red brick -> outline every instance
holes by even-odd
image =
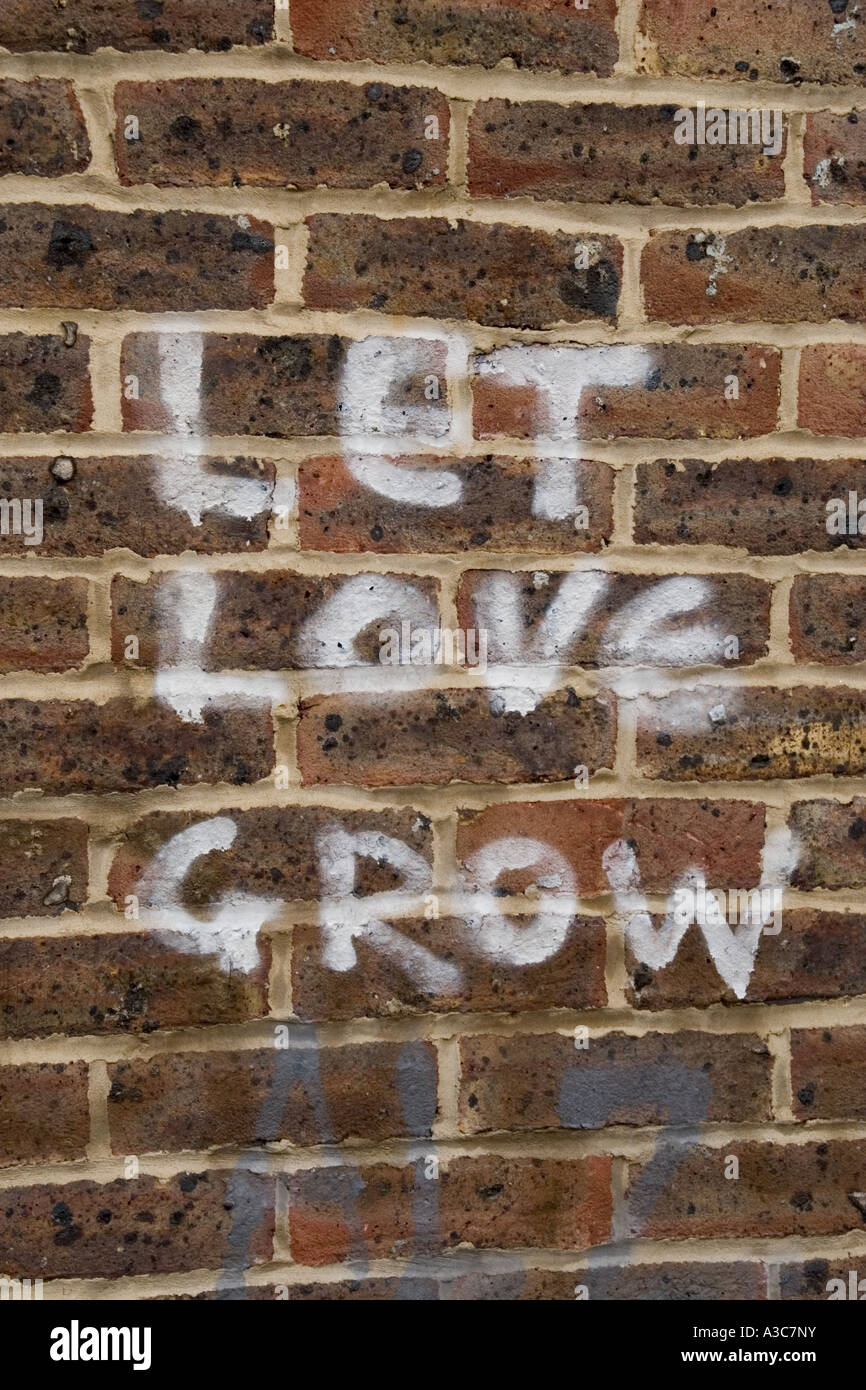
[[[583,800],[505,803],[490,806],[481,811],[461,811],[458,827],[458,855],[469,885],[487,887],[469,869],[469,861],[497,839],[527,836],[554,850],[569,866],[582,899],[611,891],[602,864],[603,852],[617,840],[624,839],[632,846],[639,866],[642,890],[653,893],[668,892],[692,864],[704,869],[709,882],[751,887],[759,883],[765,819],[763,806],[745,801],[682,800],[665,798],[640,800]],[[549,868],[541,861],[527,869],[504,868],[496,882],[497,893],[529,893],[545,871],[545,892],[567,891],[567,885],[548,884]]]
[[[117,698],[100,705],[84,700],[77,701],[8,699],[0,701],[0,758],[6,795],[28,788],[40,788],[47,794],[63,795],[92,791],[132,791],[147,787],[208,782],[252,783],[268,775],[273,765],[273,735],[268,711],[206,708],[202,724],[185,723],[166,704]]]
[[[356,1138],[378,1140],[408,1134],[413,1104],[433,1123],[437,1107],[437,1061],[431,1043],[379,1043],[309,1051],[302,1042],[293,1047],[283,1049],[166,1055],[110,1065],[109,1121],[115,1153],[204,1148],[235,1143],[249,1145],[287,1139],[293,1144],[310,1145]]]
[[[415,457],[388,458],[387,463],[417,481],[418,501],[395,501],[367,486],[356,477],[348,462],[337,456],[304,460],[299,467],[300,541],[302,548],[334,552],[415,552],[432,553],[495,550],[565,553],[599,550],[611,538],[613,470],[597,461],[555,461],[556,470],[573,471],[578,505],[587,507],[589,525],[584,530],[581,518],[570,514],[557,520],[535,515],[533,503],[539,483],[550,470],[551,461],[488,455],[479,458]],[[454,476],[460,499],[450,504],[431,506],[425,499],[436,495],[437,479],[443,473]]]
[[[645,702],[638,719],[637,760],[644,775],[671,781],[690,781],[791,778],[819,775],[858,776],[866,769],[866,725],[861,692],[855,689],[799,686],[790,688],[755,687],[747,688],[701,687],[692,692],[680,692]],[[725,714],[711,718],[710,710],[723,706]]]
[[[516,663],[527,666],[558,664],[596,668],[627,665],[687,666],[749,664],[766,654],[769,632],[770,586],[745,575],[704,576],[650,576],[591,571],[576,573],[469,570],[464,573],[458,594],[458,621],[464,629],[488,630],[488,663]],[[725,656],[725,641],[733,635],[739,640],[739,658],[733,661]],[[585,615],[581,605],[598,587],[600,595]],[[555,631],[565,630],[561,641],[550,635],[551,610],[556,611]],[[515,631],[505,606],[509,594],[518,620]],[[574,615],[572,629],[565,628],[570,598]],[[708,644],[707,632],[716,634]]]
[[[85,123],[72,83],[67,81],[41,79],[23,82],[4,78],[0,83],[0,174],[12,173],[52,177],[85,171],[90,159],[90,147]]]
[[[782,6],[763,0],[730,0],[727,4],[711,7],[694,5],[691,0],[645,0],[638,29],[649,39],[650,53],[645,63],[646,70],[688,76],[776,82],[862,83],[866,65],[866,47],[858,26],[838,34],[836,24],[845,22],[844,6],[840,13],[810,0],[789,0]]]
[[[66,910],[76,910],[87,897],[88,871],[88,828],[82,820],[64,819],[49,821],[0,820],[0,856],[5,867],[0,890],[0,917],[54,916]]]
[[[812,661],[830,664],[850,664],[866,660],[866,632],[861,633],[862,616],[866,599],[866,578],[852,575],[809,575],[796,577],[791,590],[790,615],[792,649],[797,661]]]
[[[615,28],[616,0],[600,0],[586,11],[576,10],[564,0],[510,0],[504,5],[497,0],[414,0],[388,13],[377,8],[373,0],[359,0],[349,9],[339,0],[294,0],[291,15],[294,44],[298,52],[317,58],[370,59],[380,62],[424,62],[434,64],[478,64],[489,68],[508,58],[517,68],[610,74],[619,52]]]
[[[661,1126],[672,1122],[671,1107],[692,1077],[708,1087],[704,1121],[759,1122],[771,1119],[771,1059],[766,1044],[756,1037],[683,1032],[636,1037],[612,1032],[590,1039],[586,1050],[578,1049],[571,1035],[472,1036],[461,1040],[460,1130],[465,1133],[567,1128],[596,1129],[610,1125]],[[653,1090],[653,1074],[661,1079],[660,1091]]]
[[[858,888],[866,885],[866,799],[853,797],[849,802],[822,800],[794,802],[789,815],[789,824],[797,840],[798,858],[791,879],[793,886],[807,890],[814,888]]]
[[[739,438],[775,430],[779,400],[780,353],[775,348],[680,344],[654,345],[643,349],[647,374],[632,386],[606,385],[622,368],[622,348],[587,348],[522,344],[475,356],[473,367],[474,422],[476,438],[489,438],[506,433],[522,438],[541,436],[553,439],[638,437],[655,438]],[[525,384],[527,368],[536,365],[542,372],[549,352],[574,355],[576,371],[587,351],[595,355],[588,362],[597,366],[598,383],[584,389],[579,397],[576,425],[555,416],[546,393],[533,384]],[[732,374],[739,378],[739,399],[725,399],[725,379]]]
[[[260,946],[260,964],[250,973],[223,970],[216,953],[183,952],[168,931],[163,942],[159,931],[99,935],[0,939],[0,1037],[36,1037],[59,1033],[77,1034],[150,1033],[160,1029],[239,1022],[266,1016],[269,952]]]
[[[622,264],[621,244],[610,236],[587,237],[588,269],[575,269],[577,239],[573,234],[544,232],[506,225],[428,218],[381,219],[362,215],[322,214],[308,218],[310,238],[303,296],[308,307],[322,309],[371,309],[393,314],[468,319],[491,325],[539,328],[594,319],[616,319]]]
[[[411,188],[444,185],[448,176],[449,104],[440,93],[422,88],[396,87],[380,83],[356,84],[297,80],[275,83],[228,77],[142,83],[120,82],[114,95],[118,121],[114,147],[123,184],[152,183],[161,186],[242,186],[367,188],[383,182],[394,188]],[[138,117],[140,138],[125,139],[125,117]],[[439,133],[435,140],[425,138],[425,117],[435,116]]]
[[[861,323],[866,315],[863,282],[866,271],[866,256],[859,228],[852,226],[760,227],[726,234],[698,231],[653,233],[642,255],[642,277],[647,316],[674,324],[770,321],[826,323],[830,318]]]
[[[90,428],[93,410],[89,373],[89,340],[78,335],[73,346],[65,347],[63,338],[49,335],[29,336],[23,333],[0,335],[0,385],[4,406],[4,431],[84,431]]]
[[[506,710],[497,692],[449,689],[407,694],[340,695],[310,698],[302,703],[298,735],[298,756],[304,783],[361,783],[373,786],[422,784],[439,785],[452,781],[475,782],[559,781],[573,777],[575,766],[611,767],[614,755],[615,717],[612,695],[580,699],[569,689],[548,695],[526,714]],[[332,731],[325,721],[335,714],[342,720],[338,731]]]
[[[866,1291],[866,1260],[852,1255],[846,1255],[834,1260],[817,1257],[806,1259],[799,1263],[787,1263],[779,1266],[779,1282],[780,1298],[788,1301],[828,1300],[834,1295],[838,1298],[840,1293],[839,1280],[844,1290],[843,1298],[852,1298],[852,1273],[857,1286],[853,1297],[862,1302]]]
[[[163,1179],[147,1176],[101,1184],[89,1181],[4,1189],[0,1228],[0,1265],[10,1277],[93,1277],[109,1278],[219,1267],[237,1256],[238,1222],[243,1219],[245,1261],[249,1267],[266,1262],[271,1256],[274,1224],[273,1179],[259,1173],[226,1171],[184,1173]]]
[[[6,579],[0,597],[0,670],[60,671],[83,664],[89,650],[87,623],[87,584],[85,580],[66,579],[58,581],[33,577]]]
[[[604,1242],[609,1233],[611,1215],[610,1160],[604,1157],[570,1159],[484,1157],[454,1159],[440,1168],[438,1179],[416,1175],[416,1167],[398,1167],[382,1163],[354,1169],[334,1168],[301,1171],[289,1177],[289,1227],[293,1259],[300,1264],[319,1265],[344,1260],[363,1252],[371,1258],[405,1255],[413,1246],[413,1200],[430,1180],[437,1182],[437,1223],[431,1232],[420,1231],[415,1235],[422,1248],[445,1249],[465,1244],[481,1249],[535,1247],[574,1250]]]
[[[122,214],[79,205],[55,206],[35,204],[6,204],[0,208],[0,251],[4,268],[0,280],[0,302],[3,306],[151,310],[243,309],[264,307],[273,298],[274,272],[272,228],[263,222],[197,213],[136,211]]]
[[[123,50],[161,49],[179,51],[194,48],[223,51],[234,44],[244,46],[265,44],[272,36],[273,20],[272,5],[265,0],[158,0],[153,4],[132,4],[111,0],[70,0],[60,9],[50,0],[10,0],[0,18],[0,45],[13,51],[48,50],[82,53],[105,47]]]
[[[801,1120],[863,1120],[866,1116],[866,1100],[862,1084],[863,1068],[866,1061],[866,1027],[828,1027],[823,1029],[793,1029],[791,1035],[791,1081],[794,1098],[794,1115]]]
[[[804,169],[813,204],[863,204],[866,200],[866,113],[854,111],[844,114],[822,111],[807,114],[804,139]]]
[[[550,102],[514,102],[496,99],[475,104],[469,123],[469,192],[474,196],[527,196],[539,199],[607,204],[620,202],[647,205],[660,202],[672,206],[738,205],[784,197],[784,144],[778,157],[765,157],[761,145],[685,146],[674,141],[675,106],[617,106],[609,103],[565,106]]]
[[[798,424],[818,434],[859,437],[866,433],[866,347],[854,344],[825,344],[805,347],[802,352],[799,382]]]
[[[0,1067],[0,1165],[35,1162],[80,1160],[84,1158],[90,1131],[88,1100],[88,1066],[83,1062],[68,1063],[57,1062]]]

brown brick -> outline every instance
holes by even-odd
[[[618,55],[615,0],[600,0],[586,11],[576,10],[562,0],[511,0],[505,7],[495,0],[410,0],[400,8],[385,13],[371,0],[359,0],[348,10],[341,0],[294,0],[291,14],[294,43],[298,52],[317,58],[370,59],[380,62],[424,62],[432,64],[477,64],[491,68],[506,58],[518,68],[611,74]]]
[[[755,966],[743,998],[747,1002],[778,1002],[841,997],[866,992],[866,917],[850,914],[784,909],[780,934],[761,936]],[[636,1007],[653,1010],[683,1007],[706,1007],[717,1002],[734,1003],[735,996],[718,974],[699,927],[693,925],[687,929],[673,961],[662,969],[650,969],[627,950],[627,968],[631,977],[630,998]]]
[[[123,50],[164,49],[178,52],[191,48],[223,51],[235,45],[262,45],[272,37],[273,21],[272,5],[264,0],[147,0],[143,3],[105,3],[101,0],[68,0],[61,10],[50,0],[9,0],[0,19],[0,45],[13,51],[48,50],[82,53],[105,47]]]
[[[704,869],[709,882],[751,887],[759,882],[765,818],[763,805],[742,801],[679,800],[666,798],[639,800],[583,800],[505,803],[490,806],[481,811],[461,811],[458,826],[457,852],[469,885],[487,888],[469,868],[471,859],[495,840],[526,835],[555,850],[570,866],[578,894],[585,899],[611,890],[601,862],[605,849],[621,838],[631,844],[639,866],[642,890],[653,893],[668,892],[692,864]],[[532,892],[546,865],[541,862],[526,869],[504,868],[496,882],[497,894]],[[546,883],[545,892],[568,891],[567,885]]]
[[[771,1060],[767,1045],[757,1037],[684,1032],[636,1037],[612,1032],[590,1039],[587,1050],[578,1049],[571,1035],[474,1036],[461,1039],[460,1131],[470,1134],[493,1130],[596,1129],[611,1125],[656,1126],[677,1122],[676,1103],[690,1085],[701,1088],[702,1121],[759,1122],[770,1119]]]
[[[16,173],[49,177],[85,171],[90,159],[90,146],[83,116],[71,82],[42,79],[23,82],[4,78],[0,83],[0,174]]]
[[[240,334],[202,334],[203,345],[198,414],[200,428],[214,434],[283,436],[340,434],[344,428],[341,413],[342,382],[349,341],[333,335],[291,336],[263,336]],[[406,377],[393,381],[386,403],[397,412],[423,406],[432,431],[444,432],[450,419],[445,384],[446,349],[444,342],[399,338],[401,355],[407,359]],[[131,334],[124,340],[121,373],[137,375],[140,385],[140,399],[122,399],[125,430],[175,430],[178,424],[162,400],[160,388],[160,334]],[[425,377],[437,374],[444,385],[438,401],[425,400]]]
[[[176,81],[118,84],[115,95],[117,118],[115,149],[122,183],[151,183],[161,186],[247,186],[364,188],[383,183],[399,188],[438,186],[447,182],[449,109],[446,98],[433,90],[369,83],[364,86],[340,82],[293,81],[274,83],[235,78],[187,78]],[[140,137],[126,140],[123,123],[128,115],[138,116]],[[425,117],[436,116],[439,133],[435,140],[425,138]]]
[[[588,269],[575,269],[575,248],[580,239],[571,234],[546,232],[500,224],[485,224],[434,218],[381,219],[363,215],[319,214],[308,219],[310,238],[303,296],[308,306],[320,309],[370,309],[395,314],[467,319],[491,325],[542,328],[565,322],[616,318],[622,265],[622,247],[614,237],[587,237]]]
[[[541,1247],[573,1250],[604,1242],[610,1230],[610,1160],[604,1157],[573,1159],[508,1158],[487,1156],[455,1159],[439,1169],[439,1179],[427,1179],[414,1168],[377,1164],[358,1169],[336,1168],[302,1171],[288,1178],[289,1226],[293,1258],[300,1264],[321,1265],[363,1254],[372,1257],[405,1256],[410,1249],[447,1249],[464,1243],[479,1248]],[[423,1197],[426,1183],[433,1181],[438,1202],[434,1229],[413,1231],[413,1198]]]
[[[0,890],[0,917],[54,916],[66,910],[76,910],[87,897],[88,871],[88,831],[84,821],[64,819],[49,821],[0,820],[0,856],[5,867]]]
[[[151,1033],[156,1030],[207,1024],[242,1022],[267,1015],[267,983],[268,951],[260,946],[260,963],[252,973],[221,969],[217,953],[184,952],[167,931],[163,942],[159,932],[132,932],[101,935],[0,939],[0,1037],[35,1037],[53,1034]]]
[[[63,338],[49,335],[29,336],[23,333],[0,335],[0,391],[3,401],[5,431],[83,431],[90,428],[93,410],[89,373],[89,340],[78,335],[73,347],[65,347]]]
[[[862,544],[860,536],[839,536],[829,533],[827,503],[834,498],[847,499],[849,490],[866,484],[866,463],[855,459],[737,459],[715,463],[692,459],[678,460],[663,459],[639,465],[635,493],[634,538],[639,543],[678,545],[723,545],[757,554],[793,554],[803,551],[829,551],[841,545],[856,547]]]
[[[182,883],[181,900],[188,908],[201,909],[214,904],[225,895],[265,896],[283,901],[315,901],[322,893],[319,836],[334,828],[356,837],[367,835],[395,839],[432,865],[432,830],[430,820],[411,809],[374,811],[338,811],[327,807],[291,806],[243,810],[221,809],[220,816],[230,816],[238,830],[230,847],[200,857],[191,865]],[[109,893],[121,910],[127,895],[140,892],[140,880],[159,850],[174,836],[209,817],[200,813],[156,812],[133,823],[120,840],[109,875]],[[356,857],[353,896],[397,891],[404,885],[405,875],[380,852],[369,851]]]
[[[779,1266],[779,1295],[781,1299],[790,1301],[829,1300],[834,1297],[863,1301],[866,1294],[866,1260],[862,1257],[847,1255],[834,1260],[817,1257],[807,1259],[800,1263],[787,1263]]]
[[[246,1051],[168,1055],[110,1065],[109,1119],[113,1150],[118,1153],[204,1148],[235,1143],[249,1145],[281,1140],[305,1146],[354,1138],[378,1140],[417,1132],[411,1127],[416,1112],[423,1112],[424,1122],[417,1135],[428,1135],[437,1111],[437,1066],[435,1049],[428,1043],[378,1043],[318,1049],[290,1041],[288,1048]]]
[[[82,664],[90,651],[87,624],[87,584],[85,580],[66,579],[57,581],[32,577],[6,579],[0,597],[0,670],[60,671]]]
[[[815,82],[862,83],[866,65],[866,47],[858,25],[840,33],[835,26],[846,21],[845,11],[806,0],[789,0],[782,6],[763,0],[734,0],[712,8],[692,4],[690,0],[645,0],[639,28],[650,42],[645,65],[647,71],[746,81],[750,79],[774,82]]]
[[[866,578],[852,575],[810,575],[796,577],[791,590],[790,615],[792,649],[797,660],[821,662],[831,664],[849,664],[866,660],[866,634],[860,631],[866,595]]]
[[[711,576],[657,576],[617,574],[601,571],[519,573],[485,570],[465,571],[458,594],[458,621],[465,629],[488,630],[487,660],[491,663],[516,663],[527,666],[557,664],[597,668],[626,665],[688,666],[749,664],[766,654],[769,631],[770,587],[763,582],[743,575]],[[565,628],[570,597],[575,627],[556,642],[550,634],[551,611],[556,610],[558,629]],[[504,595],[511,595],[519,626],[515,632],[503,615]],[[732,635],[739,640],[739,657],[733,661],[725,655],[725,640]],[[599,597],[585,617],[581,605],[598,586]],[[707,632],[716,634],[708,645]]]
[[[216,576],[217,597],[201,661],[205,670],[233,669],[280,670],[334,666],[334,661],[324,635],[313,640],[304,628],[321,613],[325,604],[338,607],[349,584],[354,594],[366,583],[376,594],[384,581],[400,587],[400,593],[410,591],[437,613],[438,585],[434,580],[416,576],[386,576],[383,582],[375,575],[321,577],[289,571],[269,571],[265,573],[223,572]],[[168,618],[174,575],[164,574],[142,583],[117,575],[112,584],[112,653],[114,661],[124,664],[124,644],[127,634],[138,635],[141,650],[136,664],[152,669],[178,658],[177,637]],[[407,610],[402,597],[394,599],[392,608],[373,598],[354,644],[340,653],[355,665],[380,662],[380,630],[399,625]]]
[[[824,111],[807,114],[804,139],[804,170],[813,204],[863,204],[866,200],[866,113],[852,110],[846,114]]]
[[[0,458],[0,497],[43,500],[43,538],[39,547],[27,546],[23,535],[8,534],[0,539],[0,550],[25,557],[33,548],[41,556],[95,556],[119,548],[145,556],[180,553],[188,549],[200,554],[263,550],[267,544],[275,475],[274,464],[249,457],[200,459],[201,480],[213,482],[213,501],[209,503],[203,489],[204,507],[199,525],[181,505],[172,505],[171,461],[163,457],[123,457]],[[218,509],[225,479],[256,480],[261,486],[262,510],[248,518],[232,516]]]
[[[861,692],[853,689],[798,686],[790,688],[742,688],[706,687],[645,701],[638,721],[637,762],[645,775],[671,781],[691,781],[788,778],[818,775],[859,776],[866,768],[866,726]],[[725,713],[710,714],[720,706]]]
[[[797,840],[798,858],[791,879],[793,885],[800,889],[824,888],[831,889],[864,887],[866,881],[866,798],[853,798],[848,802],[821,800],[795,802],[791,809],[788,822]]]
[[[644,1191],[634,1191],[647,1165],[630,1165],[629,1224],[630,1234],[663,1239],[697,1239],[703,1237],[755,1237],[823,1235],[861,1230],[863,1217],[848,1195],[862,1188],[862,1176],[866,1147],[861,1141],[802,1144],[741,1143],[726,1141],[722,1148],[696,1147],[684,1154],[673,1175],[658,1168],[655,1179],[644,1180]],[[727,1155],[739,1158],[739,1178],[735,1180],[724,1177]]]
[[[87,1181],[5,1189],[0,1227],[0,1266],[11,1277],[94,1277],[110,1278],[220,1267],[224,1261],[237,1260],[238,1224],[243,1221],[245,1263],[250,1266],[266,1262],[271,1256],[274,1223],[273,1179],[258,1173],[226,1171],[183,1173],[163,1179],[147,1176],[103,1184]]]
[[[866,315],[862,287],[866,266],[866,251],[859,228],[854,226],[760,227],[727,234],[698,232],[653,232],[642,256],[642,276],[647,316],[673,324],[770,321],[826,323],[830,318],[861,323]]]
[[[63,795],[89,791],[132,791],[154,786],[212,782],[251,783],[268,775],[273,765],[273,738],[269,712],[208,707],[201,724],[185,723],[166,704],[117,698],[100,705],[84,700],[76,701],[7,699],[0,701],[0,758],[6,795],[28,788],[40,788],[47,794]]]
[[[479,458],[415,457],[389,458],[387,462],[416,481],[417,501],[394,501],[360,482],[344,459],[337,456],[304,460],[299,467],[300,541],[302,548],[335,552],[417,552],[432,553],[495,550],[565,553],[599,550],[611,537],[613,472],[606,464],[594,461],[540,460],[487,455]],[[558,472],[574,472],[576,504],[587,507],[588,525],[584,530],[582,518],[571,514],[556,520],[534,514],[533,502],[538,486],[554,465]],[[460,487],[460,498],[449,505],[425,505],[425,498],[436,497],[437,476],[445,472],[457,480],[445,486]]]
[[[0,1066],[0,1166],[26,1162],[83,1160],[90,1133],[88,1098],[88,1067],[84,1062],[55,1063]]]
[[[601,917],[576,917],[568,921],[562,944],[540,963],[515,965],[503,955],[478,948],[477,930],[460,918],[445,916],[430,920],[403,919],[389,922],[388,943],[358,933],[352,943],[357,963],[347,972],[328,968],[323,961],[323,932],[319,926],[296,926],[293,930],[292,997],[295,1010],[304,1019],[326,1020],[452,1012],[514,1012],[553,1008],[583,1009],[605,1006],[605,926]],[[446,979],[439,985],[420,976],[404,955],[407,945],[431,952],[438,963],[460,972],[460,979],[448,989]],[[511,919],[518,928],[523,918]]]
[[[767,1299],[767,1280],[760,1263],[743,1261],[721,1264],[664,1262],[578,1269],[567,1278],[587,1287],[590,1301],[761,1301]]]
[[[866,1028],[860,1026],[817,1029],[793,1029],[791,1035],[791,1078],[794,1114],[801,1120],[863,1120],[866,1116],[866,1100],[862,1084],[863,1068],[866,1061]]]
[[[679,344],[649,346],[643,349],[647,374],[633,385],[607,385],[621,371],[624,348],[588,348],[556,346],[552,351],[575,355],[575,370],[585,368],[581,358],[591,352],[588,364],[597,367],[598,384],[581,391],[575,424],[555,416],[546,392],[531,384],[524,384],[528,364],[537,364],[542,372],[550,346],[520,344],[515,354],[515,345],[475,356],[473,382],[475,435],[483,439],[506,433],[523,438],[541,436],[553,439],[637,437],[656,438],[735,438],[758,435],[775,429],[779,402],[780,353],[775,348]],[[725,378],[735,374],[739,382],[739,399],[725,399]]]
[[[607,204],[620,202],[648,205],[659,202],[674,206],[738,205],[784,197],[784,147],[778,157],[765,157],[761,145],[683,145],[675,142],[675,106],[617,106],[609,103],[565,106],[550,102],[514,102],[496,99],[476,104],[469,122],[469,189],[473,196],[528,196],[539,199]]]
[[[526,714],[506,710],[498,692],[450,689],[406,694],[339,695],[313,698],[302,702],[298,736],[298,756],[305,784],[349,782],[376,786],[417,784],[438,785],[452,781],[481,782],[559,781],[573,777],[575,766],[612,767],[616,722],[612,695],[579,699],[570,688],[548,695]],[[338,731],[332,729],[334,714],[342,720]]]
[[[802,352],[799,382],[798,424],[818,434],[859,437],[866,433],[866,347],[854,344],[825,344],[805,347]]]
[[[254,219],[239,219],[198,213],[136,211],[124,214],[77,205],[64,207],[35,204],[7,204],[0,208],[0,248],[4,269],[0,282],[0,304],[12,307],[51,307],[140,310],[146,311],[261,308],[273,298],[274,270],[272,227]]]

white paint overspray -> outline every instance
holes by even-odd
[[[672,620],[705,607],[713,598],[713,585],[705,579],[691,576],[675,576],[660,581],[633,598],[609,619],[602,639],[601,652],[603,661],[679,667],[699,665],[716,661],[722,657],[725,633],[719,624],[695,623],[683,628],[671,627]]]
[[[473,882],[481,884],[481,891],[473,895],[473,912],[465,918],[472,945],[491,960],[517,967],[539,964],[560,950],[566,939],[577,905],[575,881],[569,864],[558,851],[541,841],[523,836],[499,838],[481,847],[467,862],[467,871]],[[509,918],[497,910],[499,901],[491,892],[504,871],[511,869],[527,869],[536,866],[540,869],[539,886],[554,886],[557,890],[556,912],[540,912],[533,917]]]
[[[413,626],[432,630],[438,627],[438,610],[434,601],[414,584],[391,575],[366,574],[347,578],[338,589],[303,625],[298,637],[297,654],[300,666],[338,668],[362,664],[355,648],[355,639],[374,623],[384,623],[395,617],[409,621]]]
[[[650,360],[649,350],[643,346],[619,345],[599,347],[581,347],[553,344],[532,344],[516,343],[499,348],[478,360],[478,377],[495,378],[499,385],[516,388],[531,386],[538,393],[540,402],[538,427],[535,432],[536,440],[545,439],[573,442],[580,438],[579,421],[581,399],[584,391],[596,387],[623,387],[637,384],[645,378]]]
[[[425,404],[397,404],[389,397],[396,384],[430,367],[424,350],[431,340],[420,338],[405,339],[370,337],[347,345],[342,372],[338,406],[341,434],[345,437],[358,436],[361,453],[369,447],[369,436],[406,436],[415,439],[441,439],[450,433],[449,413],[432,402]],[[464,371],[468,347],[463,349]]]

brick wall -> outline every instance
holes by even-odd
[[[410,0],[402,6],[266,0],[8,0],[0,17],[0,852],[0,1275],[43,1280],[46,1298],[818,1298],[866,1271],[866,796],[866,583],[858,505],[866,493],[866,34],[846,0],[731,0],[716,10],[692,0]],[[729,111],[757,118],[732,144]]]

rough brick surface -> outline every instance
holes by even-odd
[[[0,598],[0,669],[9,671],[18,669],[48,671],[58,671],[81,665],[88,653],[89,645],[87,630],[87,587],[84,581],[56,581],[21,578],[7,583]]]
[[[87,1066],[82,1063],[0,1066],[0,1165],[46,1160],[73,1160],[82,1158],[89,1138],[89,1117],[87,1095]]]
[[[49,177],[84,171],[89,163],[90,147],[86,127],[74,88],[70,82],[38,80],[27,82],[5,79],[0,82],[0,174],[17,173]]]
[[[856,576],[815,575],[798,577],[792,586],[790,609],[792,646],[797,660],[823,662],[830,664],[846,664],[862,661],[866,652],[866,633],[860,633],[866,590],[866,581]]]
[[[75,910],[86,897],[88,880],[87,827],[84,821],[66,819],[49,821],[0,820],[0,847],[6,867],[0,898],[0,913],[5,917],[53,916],[67,909]]]
[[[799,888],[856,888],[866,885],[866,799],[854,798],[848,802],[821,800],[796,802],[791,809],[788,823],[798,840],[800,848],[798,860],[791,880]]]
[[[0,45],[15,51],[42,50],[83,53],[105,46],[123,50],[165,49],[174,51],[195,48],[224,51],[233,45],[262,45],[272,36],[272,6],[260,0],[137,0],[125,0],[108,4],[95,0],[72,0],[60,10],[51,0],[11,0],[0,22]]]
[[[866,428],[866,349],[858,345],[829,344],[805,347],[802,355],[799,385],[799,425],[817,434],[861,436]]]
[[[805,175],[814,204],[863,204],[866,199],[866,126],[863,113],[855,110],[844,115],[831,112],[819,112],[807,117],[804,142],[805,162]]]
[[[792,1031],[792,1083],[794,1094],[794,1114],[801,1119],[836,1119],[849,1120],[862,1119],[866,1111],[862,1090],[856,1082],[866,1055],[866,1031],[861,1027],[850,1028],[799,1030]]]
[[[64,338],[46,335],[32,337],[20,332],[0,335],[0,386],[4,407],[4,430],[9,431],[85,431],[91,426],[93,407],[89,373],[89,341],[79,335],[71,347],[65,345]]]

